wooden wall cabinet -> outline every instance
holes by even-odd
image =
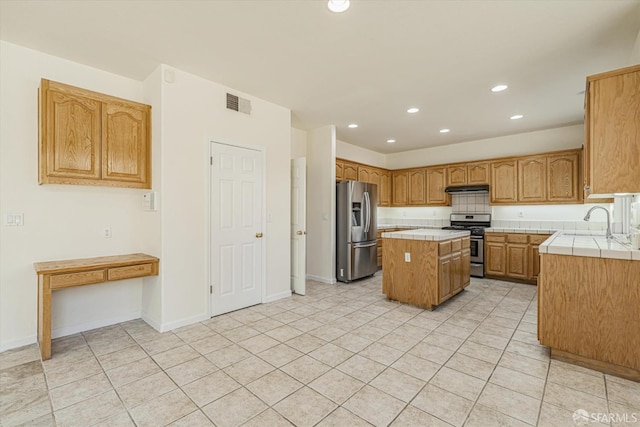
[[[450,198],[448,194],[444,191],[446,187],[447,183],[446,179],[447,175],[447,167],[428,167],[426,170],[427,187],[426,192],[426,205],[439,205],[444,206],[449,205]]]
[[[579,152],[548,156],[547,161],[547,200],[550,202],[579,202],[581,198],[579,188]]]
[[[521,158],[517,159],[518,171],[518,187],[517,198],[519,202],[531,203],[535,202],[544,203],[547,199],[547,158],[542,156],[537,157]]]
[[[348,180],[357,181],[358,179],[358,164],[349,162],[347,161],[343,161],[343,180]]]
[[[427,179],[425,169],[411,170],[408,175],[409,181],[409,185],[408,189],[409,195],[409,205],[425,205],[427,201],[426,194],[426,185]]]
[[[391,172],[387,170],[381,169],[380,172],[380,195],[378,201],[379,206],[391,206]]]
[[[467,185],[467,167],[464,163],[460,165],[450,166],[447,169],[448,184],[452,186],[458,186]]]
[[[335,168],[336,181],[339,182],[344,180],[344,163],[341,159],[336,159]]]
[[[447,185],[453,186],[489,184],[489,162],[479,162],[477,163],[469,163],[450,165],[447,169]]]
[[[392,189],[391,193],[392,197],[392,206],[404,206],[408,205],[409,197],[408,193],[409,189],[408,172],[406,171],[392,171],[391,175],[392,179]]]
[[[506,160],[492,163],[491,168],[490,200],[492,204],[516,204],[518,200],[517,193],[517,164],[516,160]]]
[[[587,77],[587,85],[585,97],[585,113],[584,180],[586,195],[590,194],[640,193],[640,65],[633,66]]]
[[[39,96],[39,184],[66,184],[142,188],[151,188],[151,107],[146,105],[51,81],[42,78]]]

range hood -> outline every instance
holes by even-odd
[[[489,192],[489,187],[488,183],[483,185],[476,185],[454,186],[450,186],[445,188],[445,192],[451,194],[462,194],[466,193],[483,194]]]

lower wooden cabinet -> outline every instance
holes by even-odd
[[[439,274],[439,301],[444,301],[452,296],[452,285],[453,271],[452,254],[439,257],[438,276]]]
[[[510,279],[532,283],[536,283],[540,269],[538,248],[540,243],[544,242],[550,235],[515,233],[485,233],[485,274],[490,277]]]

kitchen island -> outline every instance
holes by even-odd
[[[383,292],[389,299],[418,306],[430,310],[463,290],[470,282],[470,231],[461,231],[422,229],[382,233],[385,251],[383,259]]]
[[[542,344],[551,348],[551,357],[568,362],[640,382],[640,291],[640,252],[616,240],[607,240],[603,233],[574,232],[557,232],[539,247],[541,257],[538,287],[538,339]]]

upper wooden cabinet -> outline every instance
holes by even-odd
[[[409,205],[423,205],[427,203],[426,194],[426,185],[427,179],[425,169],[410,170],[408,174],[409,182],[408,190],[409,198]]]
[[[141,188],[151,188],[151,107],[146,105],[47,80],[41,79],[39,100],[39,184],[73,184]]]
[[[489,182],[489,162],[479,162],[477,163],[470,163],[451,165],[447,168],[447,185],[453,186],[488,184]]]
[[[516,204],[518,200],[517,195],[517,171],[516,160],[507,160],[491,163],[491,169],[490,198],[491,203],[498,204]]]
[[[357,181],[358,179],[358,164],[345,161],[343,163],[343,180],[350,180]]]
[[[447,184],[446,179],[447,171],[447,167],[428,167],[426,170],[427,183],[426,200],[427,205],[449,205],[449,196],[444,191]]]
[[[408,172],[406,171],[392,171],[391,175],[392,183],[392,205],[397,206],[404,206],[408,205],[409,198],[408,193],[409,189]]]
[[[550,202],[577,202],[580,200],[579,179],[579,152],[573,152],[571,153],[552,155],[547,158],[547,200]]]
[[[342,160],[338,159],[336,159],[335,168],[336,181],[340,182],[341,180],[342,182],[343,178],[344,174],[343,175],[344,168],[344,164]]]
[[[640,65],[635,66],[587,77],[587,85],[585,97],[585,165],[584,170],[585,188],[586,194],[640,193]]]
[[[383,169],[384,170],[380,170],[380,180],[378,206],[391,206],[391,172]]]
[[[523,158],[517,159],[518,169],[518,201],[523,202],[539,202],[541,203],[546,201],[547,184],[547,158],[542,156],[537,157]]]

